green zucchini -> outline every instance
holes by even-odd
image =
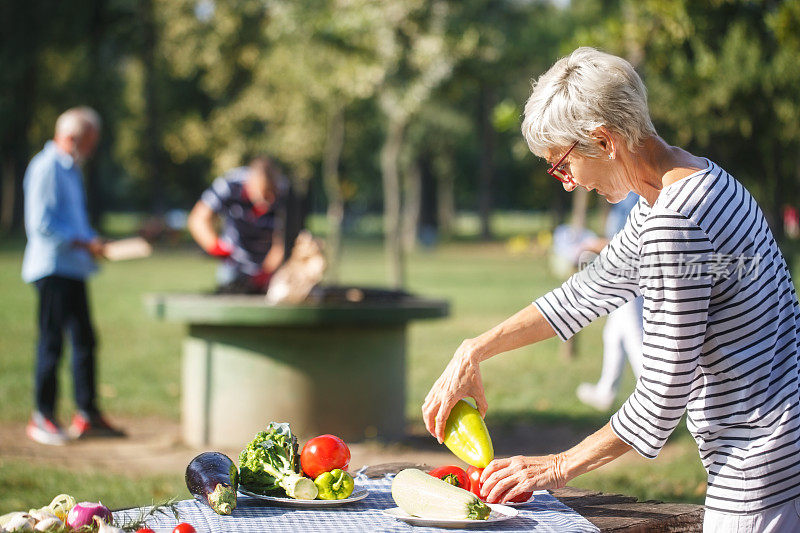
[[[471,492],[454,486],[442,480],[427,474],[417,469],[405,469],[398,473],[392,483],[391,492],[394,500],[398,507],[410,515],[423,518],[444,519],[461,519],[484,520],[488,519],[491,509]]]

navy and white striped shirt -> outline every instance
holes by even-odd
[[[247,196],[244,186],[250,171],[249,167],[236,167],[213,181],[212,185],[201,195],[201,200],[223,219],[221,239],[232,246],[231,256],[227,260],[238,272],[251,276],[258,274],[262,268],[262,264],[272,245],[274,235],[283,230],[283,206],[282,183],[278,182],[278,199],[266,212],[259,212]]]
[[[798,353],[800,349],[800,306],[784,259],[758,205],[745,188],[720,167],[708,161],[708,167],[664,188],[652,207],[642,199],[632,211],[625,226],[592,264],[534,303],[563,340],[570,337],[593,320],[641,294],[644,298],[643,370],[634,392],[610,421],[615,434],[645,457],[655,458],[684,413],[708,474],[707,507],[725,513],[754,513],[800,497],[800,393],[798,389]]]

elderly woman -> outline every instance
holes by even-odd
[[[449,411],[459,398],[474,397],[482,415],[487,410],[479,364],[490,357],[558,335],[564,341],[582,328],[642,294],[644,301],[643,368],[635,390],[607,425],[570,450],[545,457],[520,456],[493,461],[482,474],[482,493],[490,502],[507,501],[527,490],[559,488],[580,474],[596,469],[633,449],[645,457],[655,458],[685,412],[708,476],[705,531],[800,531],[800,414],[798,380],[800,309],[787,266],[759,207],[745,188],[717,164],[669,145],[657,135],[648,113],[645,86],[627,61],[590,48],[580,48],[558,62],[536,82],[526,105],[522,131],[532,152],[553,164],[549,171],[569,192],[579,186],[596,191],[614,204],[633,191],[641,197],[624,227],[591,265],[494,328],[463,342],[423,403],[423,416],[428,429],[441,443]]]

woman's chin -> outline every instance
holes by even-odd
[[[616,204],[622,201],[627,195],[627,194],[623,196],[618,194],[606,194],[599,191],[597,192],[604,197],[608,203],[612,204]]]

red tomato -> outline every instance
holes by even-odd
[[[300,457],[301,468],[306,475],[314,479],[321,474],[336,469],[346,470],[349,464],[351,456],[349,449],[342,439],[333,435],[325,434],[314,438],[308,441],[304,446],[301,452]]]
[[[136,533],[155,533],[155,531],[149,528],[141,528],[137,530]]]
[[[523,503],[528,501],[533,494],[532,490],[521,494],[511,499],[510,502],[515,503]]]
[[[466,474],[470,481],[469,486],[469,490],[474,494],[480,499],[483,500],[483,499],[480,493],[480,488],[481,484],[480,479],[482,473],[484,469],[482,468],[478,468],[471,466],[467,469]]]
[[[194,527],[187,523],[180,523],[173,529],[172,533],[196,533],[196,531]]]
[[[483,501],[483,498],[480,493],[481,484],[480,479],[483,469],[480,469],[470,466],[466,472],[470,482],[469,490]],[[510,502],[515,503],[520,503],[527,502],[533,494],[532,490],[529,492],[525,492],[511,499]]]
[[[445,481],[455,486],[466,490],[470,490],[470,482],[464,470],[457,466],[443,466],[430,471],[429,474]]]

